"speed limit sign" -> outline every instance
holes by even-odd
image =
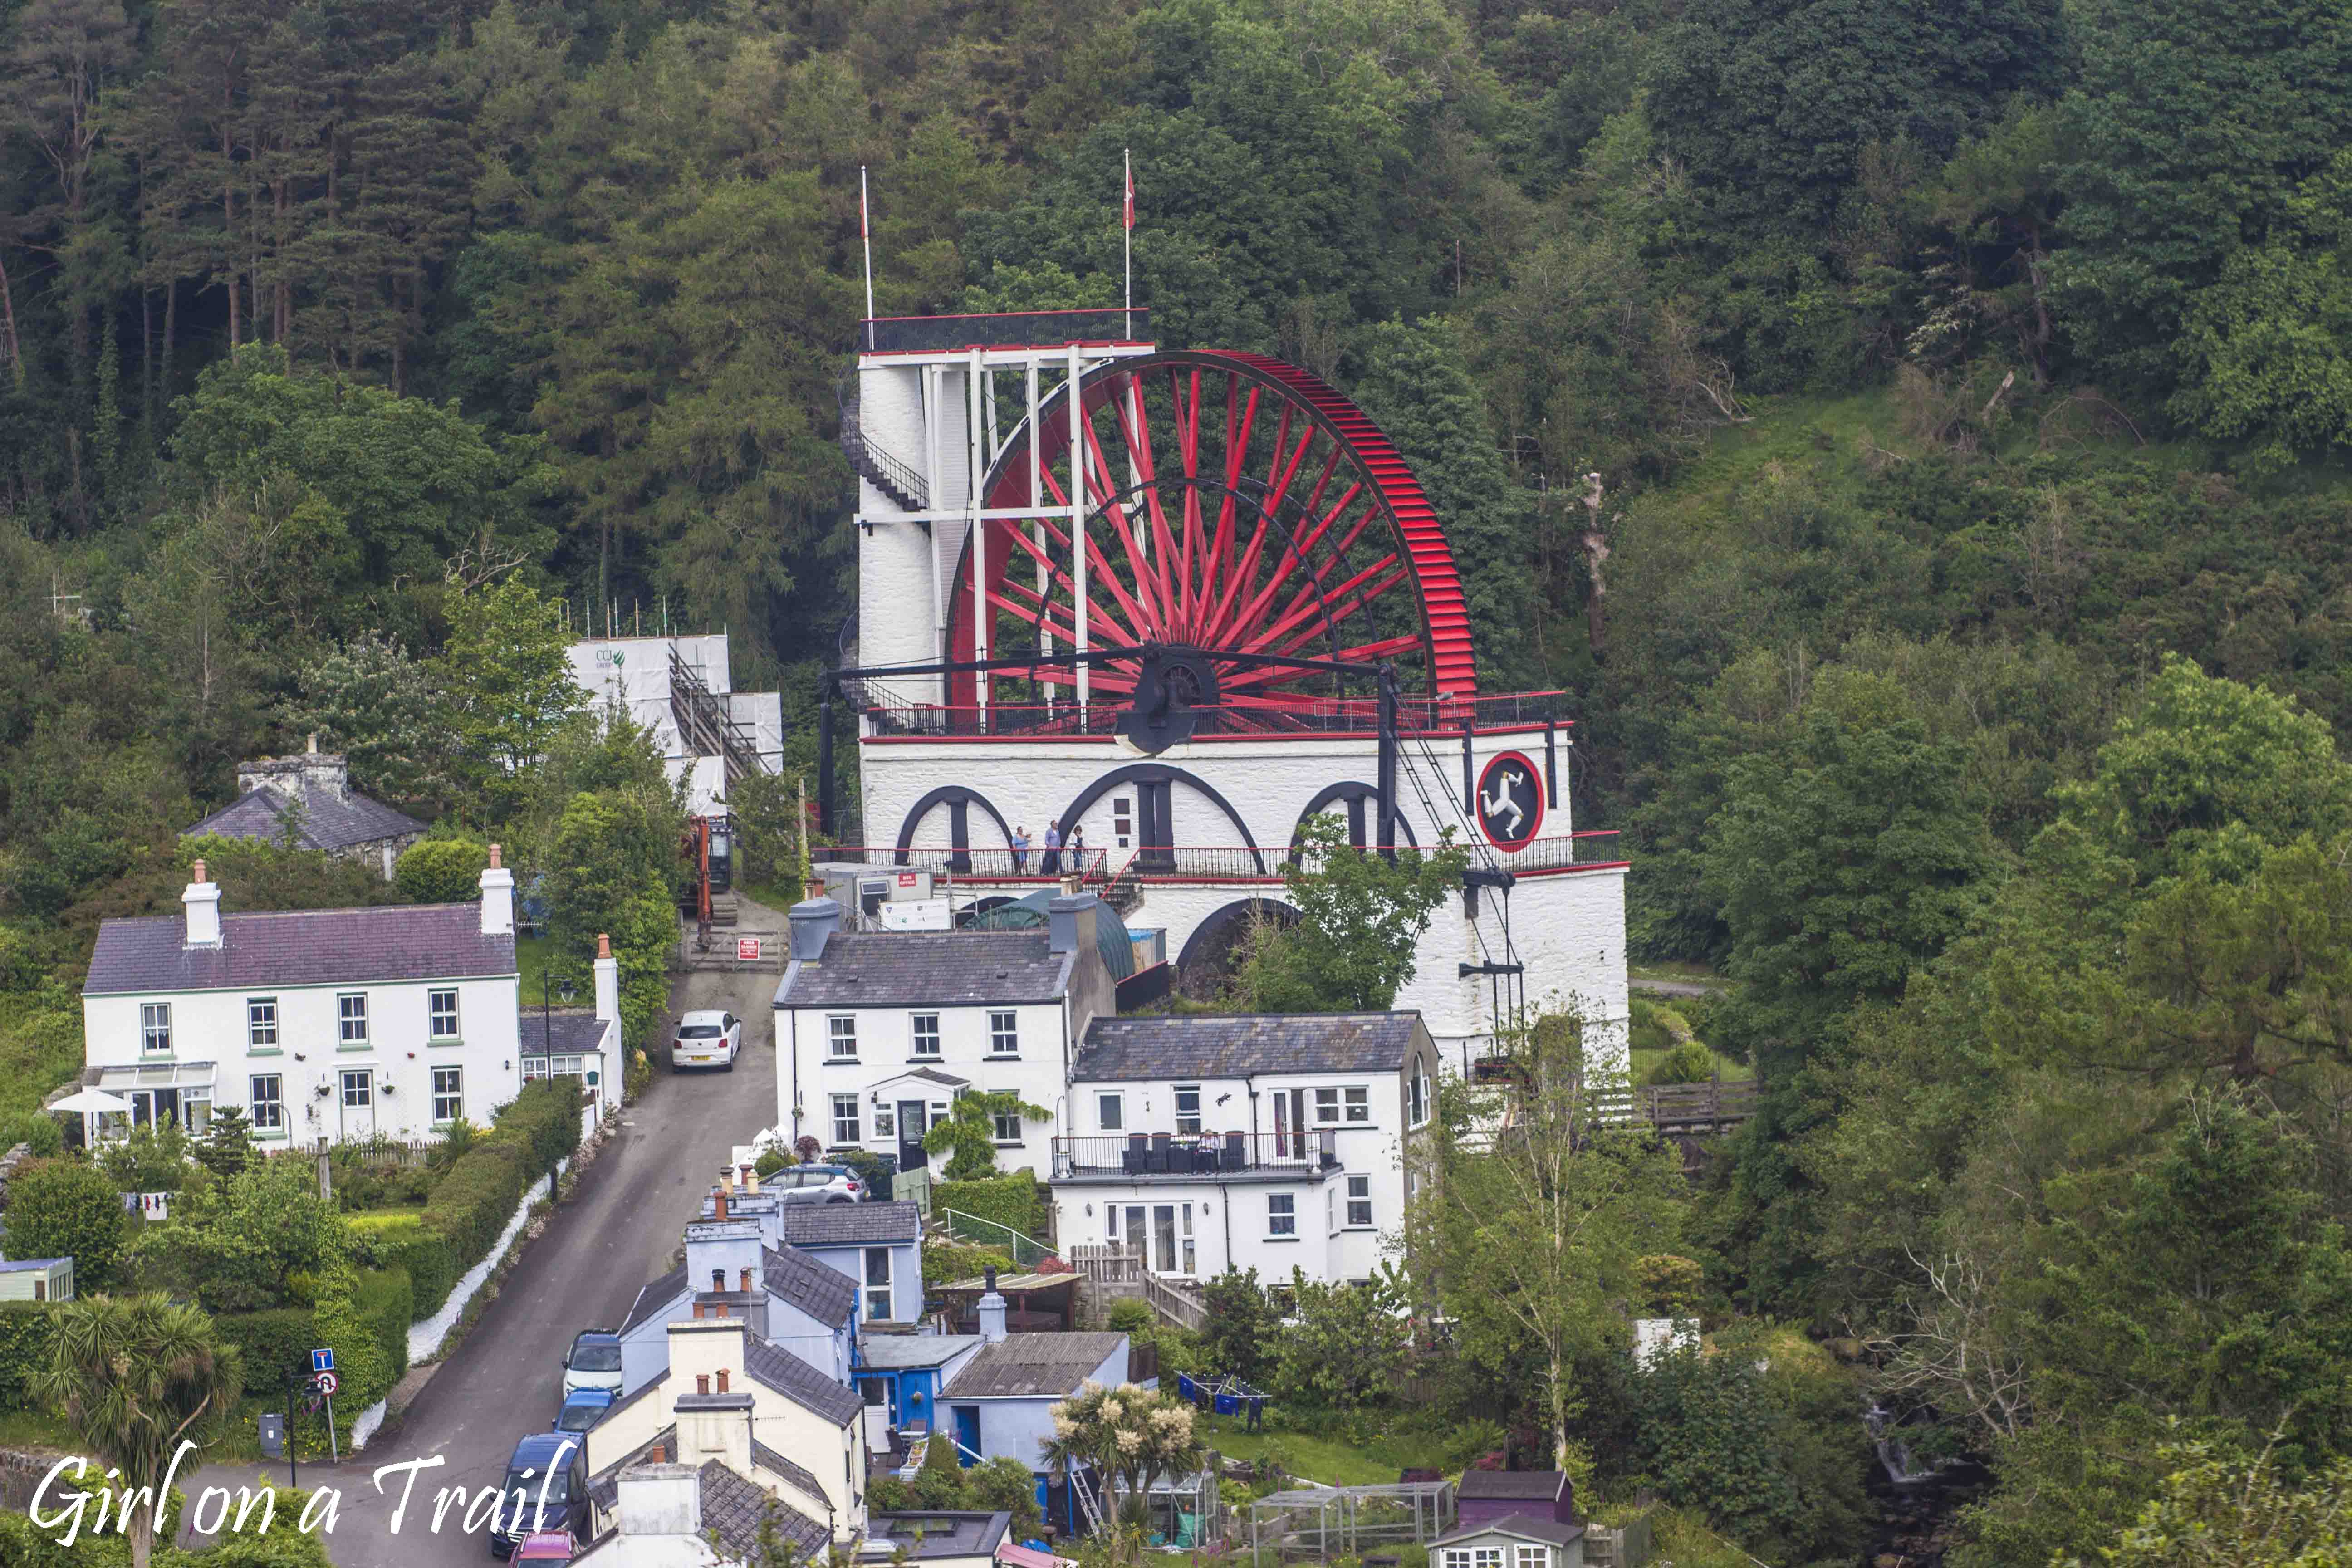
[[[313,1381],[313,1386],[321,1396],[331,1397],[339,1388],[339,1380],[336,1373],[331,1371],[318,1373]]]

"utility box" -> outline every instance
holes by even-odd
[[[280,1413],[263,1413],[258,1419],[258,1441],[261,1453],[265,1458],[275,1460],[285,1458],[285,1415]]]

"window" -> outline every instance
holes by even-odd
[[[248,998],[247,1006],[248,1030],[248,1048],[252,1050],[277,1050],[279,1045],[278,1002],[275,997]]]
[[[861,1142],[859,1106],[857,1096],[854,1094],[836,1094],[832,1096],[834,1142],[843,1145],[853,1145]]]
[[[1123,1131],[1123,1101],[1119,1093],[1100,1093],[1097,1098],[1099,1129],[1105,1132]]]
[[[827,1019],[828,1059],[855,1061],[857,1058],[856,1021],[854,1016],[829,1016]]]
[[[1547,1568],[1549,1559],[1549,1549],[1540,1545],[1521,1543],[1516,1547],[1515,1556],[1517,1568]]]
[[[875,1107],[873,1112],[874,1131],[877,1139],[896,1139],[896,1125],[895,1108],[886,1103]]]
[[[1498,1547],[1462,1548],[1448,1549],[1444,1554],[1444,1568],[1502,1568],[1503,1551]]]
[[[339,1029],[339,1043],[343,1046],[364,1045],[369,1041],[368,1000],[364,994],[346,994],[338,996]]]
[[[445,1123],[456,1121],[462,1115],[462,1070],[457,1068],[435,1068],[432,1073],[432,1121],[436,1123]]]
[[[1181,1272],[1189,1277],[1196,1272],[1195,1241],[1193,1232],[1192,1205],[1189,1203],[1180,1206],[1181,1234]]]
[[[890,1247],[874,1247],[864,1249],[865,1315],[868,1321],[891,1319],[893,1313],[892,1292],[892,1258]]]
[[[457,1040],[459,1037],[458,992],[452,988],[433,990],[428,993],[428,1037],[436,1041]]]
[[[521,1077],[526,1083],[543,1079],[549,1076],[549,1058],[544,1056],[529,1056],[522,1058]]]
[[[1370,1227],[1373,1223],[1369,1175],[1351,1175],[1347,1178],[1347,1224],[1350,1228]]]
[[[372,1105],[373,1100],[372,1072],[367,1069],[342,1072],[341,1077],[341,1102],[347,1108],[361,1108]]]
[[[992,1120],[995,1140],[1001,1143],[1019,1142],[1023,1136],[1021,1117],[1017,1111],[993,1113]]]
[[[280,1076],[276,1074],[252,1076],[249,1081],[249,1111],[251,1125],[256,1131],[281,1131],[285,1129]]]
[[[940,1014],[934,1013],[919,1013],[912,1016],[912,1053],[915,1057],[935,1058],[941,1055]]]
[[[1430,1114],[1430,1083],[1425,1070],[1417,1066],[1408,1086],[1408,1121],[1410,1125],[1418,1126],[1427,1121]]]
[[[1354,1087],[1344,1089],[1345,1110],[1345,1121],[1351,1123],[1366,1123],[1370,1122],[1369,1089],[1365,1087]]]
[[[1322,1088],[1315,1090],[1316,1118],[1318,1124],[1332,1124],[1339,1121],[1339,1090],[1336,1088]]]
[[[1181,1134],[1197,1135],[1202,1131],[1201,1089],[1198,1084],[1174,1086],[1175,1131]]]
[[[1132,798],[1126,796],[1118,796],[1113,799],[1113,830],[1117,847],[1130,847],[1133,830]]]
[[[1019,1052],[1019,1037],[1016,1013],[1009,1011],[991,1011],[990,1016],[990,1055],[994,1056],[1017,1056]]]
[[[142,1004],[141,1014],[142,1051],[150,1053],[169,1053],[172,1049],[171,1007],[169,1003]]]
[[[1296,1200],[1293,1194],[1270,1194],[1268,1200],[1269,1215],[1268,1224],[1268,1237],[1297,1237]]]

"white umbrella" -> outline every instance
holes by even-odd
[[[89,1087],[51,1104],[47,1109],[51,1111],[80,1113],[86,1115],[110,1114],[128,1114],[131,1108],[128,1100],[94,1087]]]

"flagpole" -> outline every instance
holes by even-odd
[[[1135,219],[1131,152],[1123,148],[1123,269],[1125,284],[1124,305],[1124,336],[1132,340],[1132,231]]]
[[[867,346],[870,353],[874,349],[873,322],[875,311],[867,192],[867,166],[860,165],[860,226],[864,261]]]

